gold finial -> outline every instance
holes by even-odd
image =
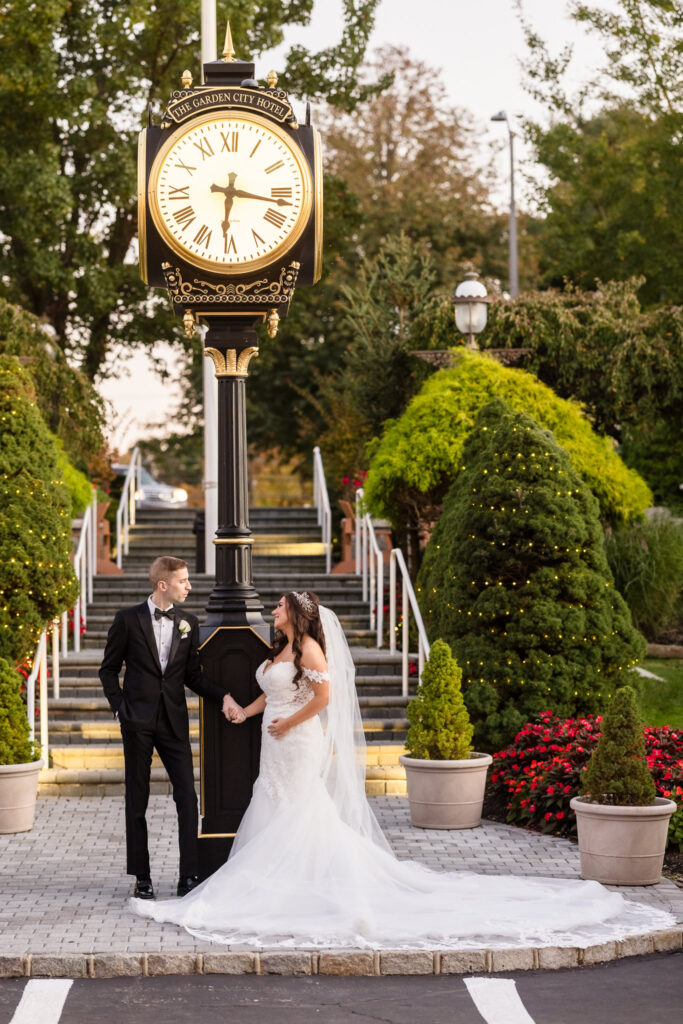
[[[278,75],[274,70],[270,70],[267,76],[267,84],[270,89],[275,89],[277,85],[278,81]]]
[[[190,309],[186,309],[183,319],[186,337],[191,338],[195,335],[195,323],[193,314]]]
[[[235,52],[233,46],[229,20],[227,23],[225,41],[223,53],[223,60],[226,62],[233,62],[235,59]]]
[[[275,338],[278,330],[279,322],[279,315],[276,310],[273,309],[269,314],[266,322],[267,324],[267,332],[270,338]]]
[[[192,82],[193,80],[191,72],[187,69],[183,73],[181,79],[181,83],[184,89],[190,89],[192,86]]]

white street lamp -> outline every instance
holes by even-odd
[[[507,124],[509,136],[510,164],[510,199],[509,222],[509,283],[510,293],[513,298],[518,297],[519,293],[517,250],[517,237],[514,180],[514,134],[510,125],[507,113],[503,110],[492,116],[490,121],[503,122]]]
[[[465,273],[465,280],[457,286],[453,300],[455,311],[456,326],[461,333],[468,336],[467,348],[478,349],[474,336],[482,332],[486,326],[487,318],[487,306],[491,299],[475,271]]]

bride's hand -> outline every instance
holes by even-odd
[[[275,718],[268,727],[268,731],[274,738],[282,738],[290,728],[287,718]]]

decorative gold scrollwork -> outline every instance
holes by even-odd
[[[227,377],[248,377],[248,366],[251,358],[258,355],[258,347],[252,346],[240,350],[239,355],[236,349],[228,349],[224,352],[212,347],[205,348],[204,354],[213,360],[216,378]]]
[[[278,279],[273,282],[264,277],[251,282],[233,283],[214,282],[196,278],[191,282],[184,280],[180,269],[167,262],[161,264],[169,294],[174,302],[191,299],[192,303],[204,305],[219,304],[221,299],[225,299],[230,304],[252,304],[265,297],[274,302],[285,304],[291,300],[301,263],[294,261],[287,267],[282,267]]]

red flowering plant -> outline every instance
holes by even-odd
[[[581,777],[601,732],[601,716],[561,719],[548,709],[523,727],[509,746],[493,755],[494,760],[489,780],[488,800],[494,812],[497,808],[509,823],[558,835],[576,835],[576,818],[569,805],[571,798],[579,794]],[[646,728],[644,732],[648,766],[652,773],[658,796],[664,796],[677,801],[678,809],[671,819],[668,836],[668,844],[683,850],[683,731],[667,727]]]

